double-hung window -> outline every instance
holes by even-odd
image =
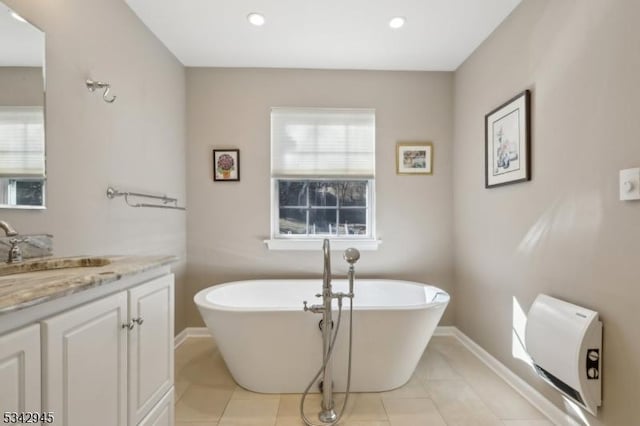
[[[290,108],[272,108],[271,115],[272,233],[269,248],[304,248],[298,243],[328,239],[375,244],[375,111],[370,109]],[[307,245],[310,249],[316,245]]]

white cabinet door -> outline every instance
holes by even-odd
[[[127,336],[130,330],[122,325],[127,323],[127,292],[121,292],[116,294],[65,312],[42,322],[43,344],[43,410],[53,412],[56,426],[125,426],[127,422]]]
[[[139,424],[138,426],[173,426],[175,417],[174,410],[174,391],[172,387],[170,389],[155,407],[151,411]]]
[[[40,412],[41,394],[40,351],[40,325],[37,324],[0,336],[0,416],[7,412]],[[0,423],[4,420],[0,419]]]
[[[173,385],[174,373],[174,275],[166,275],[133,288],[129,292],[129,319],[136,324],[129,335],[129,425],[138,424],[161,399]]]

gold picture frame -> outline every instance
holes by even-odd
[[[433,142],[398,142],[396,148],[396,173],[399,175],[433,175]]]

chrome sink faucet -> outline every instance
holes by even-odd
[[[0,229],[4,230],[5,233],[7,237],[17,236],[19,234],[18,233],[10,224],[5,221],[0,220]]]
[[[23,258],[22,253],[18,244],[27,240],[24,239],[13,238],[9,241],[11,245],[8,256],[7,263],[11,264],[16,263],[22,262]],[[0,229],[4,230],[7,237],[13,237],[18,236],[18,232],[8,223],[0,220]]]

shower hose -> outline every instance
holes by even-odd
[[[304,403],[309,391],[324,370],[331,358],[338,334],[340,328],[342,312],[342,297],[338,299],[338,317],[336,325],[336,329],[332,338],[329,348],[321,366],[303,393],[300,403],[300,415],[302,419],[307,426],[331,426],[335,425],[341,420],[348,402],[350,391],[351,371],[352,349],[352,335],[353,313],[353,299],[350,300],[349,317],[350,317],[349,324],[348,364],[347,381],[345,399],[341,409],[335,420],[329,423],[323,423],[317,424],[308,419],[304,413]],[[332,386],[332,384],[323,383],[323,386]]]

